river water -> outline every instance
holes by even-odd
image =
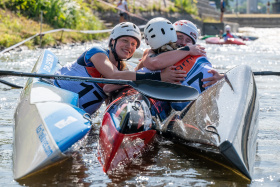
[[[71,158],[32,177],[19,181],[13,180],[12,165],[12,156],[13,128],[14,124],[13,117],[20,93],[21,89],[12,89],[0,83],[0,186],[126,186],[218,186],[280,186],[280,180],[280,128],[280,101],[277,99],[280,98],[280,77],[274,76],[255,76],[257,84],[260,105],[259,122],[259,128],[257,140],[257,150],[253,178],[251,182],[242,178],[231,171],[185,150],[178,149],[173,143],[163,139],[153,150],[123,171],[109,176],[103,173],[102,167],[97,159],[97,154],[98,124],[102,118],[101,114],[97,115],[95,128],[92,132],[88,144]],[[206,47],[208,58],[219,72],[224,72],[240,64],[246,64],[250,66],[253,71],[280,71],[280,42],[279,35],[280,29],[265,29],[241,28],[240,30],[250,35],[259,37],[258,40],[249,42],[244,46],[227,45],[222,46],[205,44],[205,41],[199,41],[200,44]],[[0,55],[0,69],[30,72],[37,59],[42,51],[39,49],[19,52],[11,52]],[[86,44],[84,45],[66,46],[59,49],[50,48],[59,58],[62,64],[73,61],[87,49],[92,45]],[[147,46],[143,44],[129,63],[130,68],[135,67],[144,50]],[[22,86],[25,84],[26,78],[5,77],[3,79]],[[106,47],[108,41],[100,41],[100,45]],[[104,105],[100,110],[104,110]]]

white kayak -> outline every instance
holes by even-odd
[[[259,104],[256,85],[253,74],[249,66],[241,65],[227,72],[225,77],[213,86],[205,91],[193,102],[188,105],[185,109],[180,112],[176,112],[163,122],[156,127],[164,136],[169,138],[183,146],[188,147],[190,151],[195,150],[204,157],[210,158],[213,161],[227,167],[251,180],[252,178],[256,149],[256,141],[258,129],[258,124]]]
[[[15,121],[14,131],[13,154],[13,171],[15,179],[20,179],[43,169],[56,163],[61,160],[70,156],[72,152],[78,149],[91,128],[91,120],[89,115],[83,110],[78,107],[78,94],[53,86],[52,83],[36,78],[29,78],[21,94],[19,103],[16,109],[14,117]],[[61,67],[56,56],[52,52],[45,50],[39,58],[32,71],[33,73],[48,74],[53,74],[57,69]]]

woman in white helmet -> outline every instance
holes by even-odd
[[[176,42],[178,46],[182,47],[188,45],[186,44],[191,44],[195,45],[197,41],[199,34],[197,27],[190,21],[186,20],[179,20],[173,24],[175,28],[177,36],[177,40]]]
[[[204,91],[211,83],[211,81],[205,83],[210,83],[207,86],[203,85],[203,79],[208,79],[213,76],[211,72],[213,69],[211,64],[205,56],[205,52],[203,48],[198,45],[195,45],[198,37],[198,31],[196,27],[192,22],[184,20],[179,21],[172,25],[169,21],[164,18],[156,18],[149,21],[146,25],[144,31],[146,43],[151,46],[151,50],[145,51],[143,58],[140,64],[137,68],[141,71],[158,70],[164,68],[168,66],[173,66],[175,70],[183,70],[187,72],[187,76],[186,76],[184,81],[181,81],[182,84],[196,88],[200,93]],[[173,105],[173,109],[180,110],[188,103],[178,103]],[[183,53],[182,57],[179,55]],[[177,56],[173,53],[176,52]],[[158,63],[155,65],[152,63]],[[194,49],[199,49],[198,51]]]
[[[183,71],[177,73],[170,69],[160,73],[150,73],[142,74],[131,71],[121,71],[125,69],[125,62],[123,61],[132,57],[136,49],[140,46],[141,34],[139,28],[131,22],[124,22],[115,26],[112,31],[109,40],[109,49],[104,49],[99,46],[95,46],[85,52],[74,62],[66,65],[56,72],[60,75],[65,75],[87,77],[96,77],[98,78],[103,77],[111,79],[139,80],[144,79],[151,79],[160,80],[168,82],[173,82],[179,80],[185,75]],[[55,80],[54,84],[59,87],[75,92],[79,94],[79,107],[83,109],[90,114],[93,114],[101,105],[106,98],[107,97],[103,89],[104,85],[100,84],[85,82],[80,82],[61,80]]]
[[[177,47],[184,47],[179,50],[170,51],[161,54],[155,57],[153,47],[151,46],[152,50],[146,50],[141,61],[136,69],[141,69],[142,67],[146,67],[151,70],[155,70],[162,69],[169,66],[173,66],[176,63],[181,60],[185,57],[189,55],[195,56],[198,55],[206,55],[205,48],[197,44],[197,40],[199,36],[199,32],[197,28],[191,21],[185,20],[178,20],[173,25],[175,29],[177,37],[176,41]],[[202,88],[205,88],[215,83],[223,77],[223,76],[213,69],[208,71],[214,76],[202,79],[202,81],[206,83],[202,85]],[[160,37],[158,40],[161,45],[162,43]],[[154,22],[157,19],[153,19]],[[173,37],[173,42],[175,41]],[[165,41],[166,39],[162,40]],[[159,46],[154,45],[157,47]]]

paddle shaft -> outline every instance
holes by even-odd
[[[8,82],[4,80],[1,80],[0,78],[0,83],[4,84],[13,88],[24,88],[21,86],[19,86],[15,84]]]
[[[254,75],[263,75],[261,76],[271,75],[280,76],[280,72],[265,71],[260,71],[262,72],[253,72]]]
[[[125,85],[131,85],[132,81],[126,80],[107,79],[101,78],[94,78],[80,77],[61,75],[52,75],[44,74],[30,73],[11,71],[5,71],[1,70],[0,73],[0,77],[3,76],[10,76],[29,77],[39,78],[52,79],[60,80],[77,81],[92,82],[97,83],[112,84]]]
[[[173,84],[165,82],[150,80],[136,80],[138,81],[125,80],[107,79],[101,78],[81,77],[61,75],[50,75],[46,74],[30,73],[11,71],[6,71],[0,70],[0,76],[10,76],[29,77],[38,78],[51,79],[71,81],[89,82],[98,83],[109,84],[126,85],[130,86],[139,92],[149,97],[160,100],[172,101],[179,102],[184,101],[188,101],[196,99],[198,95],[198,91],[191,87],[177,84]]]

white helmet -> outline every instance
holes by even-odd
[[[228,25],[225,26],[225,31],[231,31],[231,27]]]
[[[141,37],[141,33],[139,28],[134,24],[130,22],[124,22],[117,24],[113,29],[110,35],[109,40],[109,47],[113,38],[115,40],[117,39],[124,36],[129,36],[134,37],[137,41],[137,49],[140,45]]]
[[[169,43],[170,42],[176,42],[177,40],[176,32],[175,29],[170,21],[164,18],[160,17],[159,17],[151,20],[147,23],[144,29],[144,34],[146,43],[153,49],[157,49],[162,46]]]
[[[185,20],[181,20],[177,21],[173,24],[175,28],[176,31],[179,32],[180,32],[187,35],[187,36],[191,37],[192,41],[193,39],[194,45],[197,41],[197,39],[199,35],[198,29],[197,29],[196,25],[194,25],[191,21]]]

